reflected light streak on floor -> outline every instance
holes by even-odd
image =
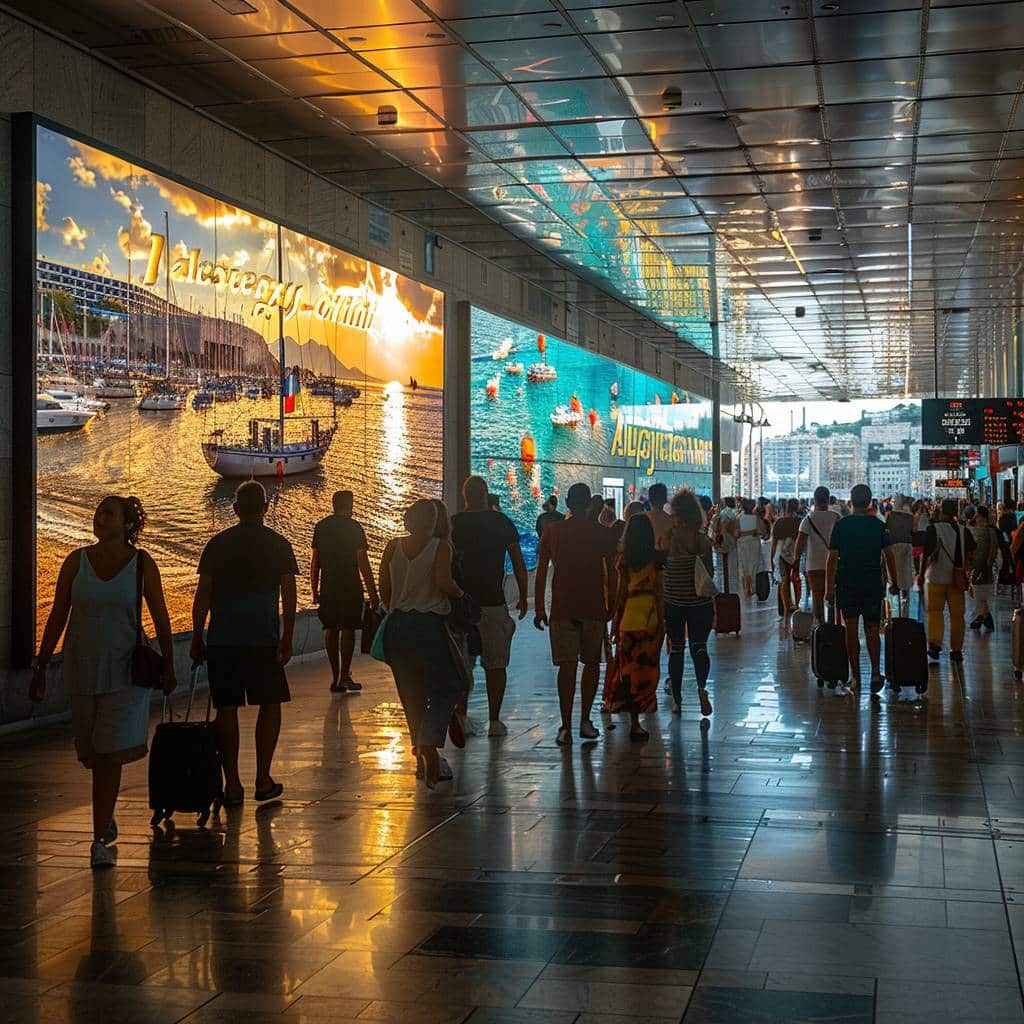
[[[819,690],[808,678],[809,651],[782,637],[771,602],[745,605],[743,636],[713,639],[713,722],[701,730],[691,682],[680,719],[670,715],[664,695],[647,744],[631,744],[624,720],[594,745],[555,746],[557,704],[544,636],[525,625],[517,633],[506,709],[507,739],[471,737],[464,751],[446,750],[457,780],[431,793],[415,781],[401,714],[386,667],[357,656],[363,694],[331,697],[323,660],[294,665],[276,773],[287,789],[280,805],[227,811],[205,831],[180,814],[176,826],[154,834],[147,826],[145,764],[129,767],[119,817],[118,868],[100,877],[88,871],[88,777],[75,763],[64,726],[0,741],[7,827],[0,842],[0,1018],[5,1022],[218,1022],[317,1019],[489,1024],[767,1021],[1004,1022],[1024,1020],[1018,971],[1024,959],[1024,691],[1011,680],[1005,603],[994,636],[969,635],[965,687],[942,662],[927,701],[878,702]],[[252,786],[251,715],[244,713],[243,778]],[[487,721],[481,679],[470,711]]]

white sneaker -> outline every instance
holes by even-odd
[[[562,727],[560,727],[557,734],[556,743],[563,746],[571,745],[573,741],[571,733],[569,729]]]
[[[115,842],[118,836],[118,830],[116,820],[112,818],[107,829],[100,840],[106,847],[114,842]]]
[[[508,730],[505,724],[499,720],[494,720],[489,723],[487,736],[492,737],[502,737],[508,735]]]
[[[101,841],[96,840],[91,844],[90,857],[91,867],[95,869],[113,867],[116,863],[116,854],[114,850],[108,847]]]
[[[591,740],[599,739],[600,733],[589,719],[581,723],[579,732],[581,738]]]

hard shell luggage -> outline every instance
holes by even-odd
[[[814,627],[814,613],[808,609],[805,595],[804,607],[793,612],[791,622],[792,637],[795,643],[805,643],[810,642]]]
[[[762,570],[757,573],[755,579],[755,589],[756,595],[759,601],[766,601],[770,595],[771,589],[771,574],[766,570]]]
[[[920,695],[927,691],[929,672],[925,626],[915,619],[905,616],[901,598],[899,605],[899,615],[887,617],[884,627],[884,671],[886,680],[892,689],[898,693],[903,686],[913,686]]]
[[[847,681],[849,671],[849,664],[846,646],[845,629],[835,621],[835,608],[830,606],[827,615],[828,621],[815,626],[811,634],[811,664],[819,689],[827,683],[831,689]]]
[[[732,633],[739,634],[741,629],[741,608],[739,595],[728,593],[720,593],[714,596],[715,614],[715,634],[723,634]]]
[[[1024,676],[1024,610],[1018,608],[1013,611],[1011,626],[1011,657],[1014,670],[1014,678],[1019,682]]]
[[[183,721],[174,721],[168,697],[164,701],[164,720],[157,726],[150,751],[148,768],[149,804],[152,811],[151,826],[155,827],[178,812],[197,814],[198,827],[204,827],[212,814],[218,813],[223,802],[223,779],[221,761],[210,716],[211,697],[208,701],[205,721],[189,721],[201,667],[198,663],[193,666],[187,710]]]

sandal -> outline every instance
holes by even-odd
[[[226,808],[232,808],[242,806],[245,799],[245,792],[243,788],[233,792],[225,791],[222,802],[222,806]]]
[[[279,798],[283,792],[283,785],[275,782],[265,790],[261,791],[257,790],[254,795],[256,801],[263,802]]]

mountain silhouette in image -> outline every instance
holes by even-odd
[[[329,347],[313,340],[301,344],[290,337],[285,337],[285,366],[299,366],[305,370],[310,370],[318,376],[352,379],[364,379],[369,382],[379,382],[378,378],[368,375],[360,368],[347,366],[341,362]],[[277,340],[266,343],[276,362],[277,350]]]

